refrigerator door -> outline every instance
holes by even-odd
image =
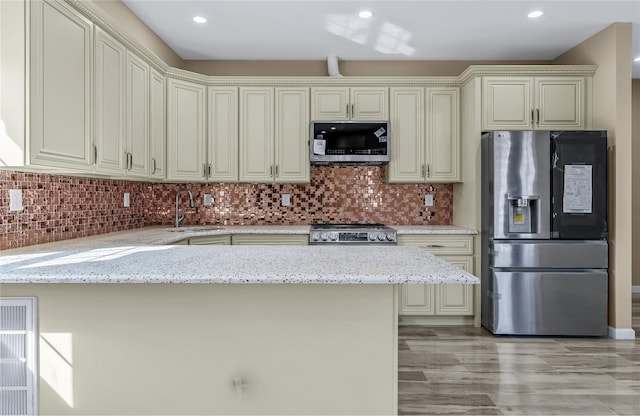
[[[548,131],[490,131],[488,138],[487,172],[488,180],[487,187],[482,189],[482,193],[489,197],[484,212],[492,214],[490,237],[497,239],[550,239],[550,180],[549,176],[550,166],[550,142]]]
[[[491,268],[492,287],[491,306],[493,318],[489,330],[495,334],[535,335],[605,336],[607,332],[607,287],[608,275],[606,270],[589,269],[570,271],[539,270],[535,271],[527,271]]]
[[[551,152],[552,184],[552,229],[551,238],[558,239],[607,239],[607,138],[606,131],[561,131],[550,133],[552,146]]]

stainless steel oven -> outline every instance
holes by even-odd
[[[381,224],[312,224],[310,229],[309,244],[312,245],[333,244],[356,245],[397,245],[397,234],[395,229]]]

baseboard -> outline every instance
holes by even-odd
[[[635,285],[633,286],[632,287],[632,293],[640,293],[640,285]]]
[[[613,339],[622,340],[635,340],[635,331],[631,328],[620,328],[608,327],[608,336]]]

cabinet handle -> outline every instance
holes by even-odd
[[[347,118],[350,118],[350,110],[349,112],[350,107],[348,103],[346,106],[346,112]]]
[[[428,164],[427,167],[427,177],[430,177],[430,164]]]
[[[421,165],[421,178],[425,178],[425,165],[423,165],[425,164]]]
[[[125,170],[129,170],[129,153],[127,152],[124,153],[125,157]]]
[[[97,163],[97,147],[95,144],[93,147],[93,164],[96,165]]]
[[[206,178],[207,176],[207,165],[205,164],[203,164],[203,177]]]
[[[352,104],[351,107],[351,117],[355,117],[355,104]]]
[[[152,174],[155,174],[156,172],[156,159],[154,158],[152,158],[153,166]]]
[[[436,244],[431,244],[426,247],[433,248],[444,248],[444,245]]]
[[[211,174],[212,168],[210,163],[209,165],[208,163],[208,175],[210,178]]]
[[[539,128],[540,125],[540,110],[538,109],[536,109],[536,123]]]
[[[535,117],[534,115],[534,111],[532,108],[531,113],[531,125],[533,128],[534,124]]]
[[[279,167],[276,163],[275,168],[275,176],[278,177],[279,175]]]
[[[129,170],[133,169],[132,168],[133,162],[133,157],[132,153],[129,153]]]
[[[273,165],[270,165],[270,176],[273,176]]]

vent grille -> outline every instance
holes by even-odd
[[[35,415],[36,411],[35,401],[37,396],[36,392],[35,337],[34,331],[35,325],[35,298],[0,298],[0,416]]]

